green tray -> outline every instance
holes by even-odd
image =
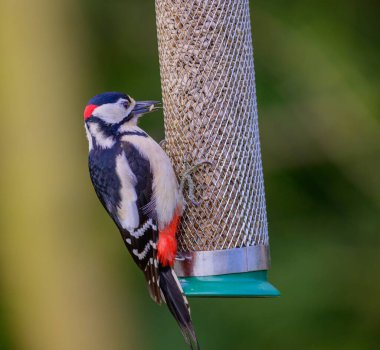
[[[267,281],[267,271],[258,271],[242,273],[212,276],[200,277],[183,277],[179,278],[181,284],[183,288],[185,295],[189,297],[232,297],[275,297],[280,296],[280,292]]]

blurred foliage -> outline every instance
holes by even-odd
[[[2,241],[0,248],[0,348],[5,350],[116,349],[185,349],[181,335],[168,312],[150,302],[141,273],[134,267],[113,226],[96,199],[87,172],[87,147],[81,117],[84,104],[95,93],[110,90],[126,91],[139,99],[156,99],[161,96],[153,1],[124,0],[98,1],[0,0],[0,101],[2,116],[0,155],[2,160],[0,218]],[[252,9],[258,100],[273,266],[270,276],[283,295],[278,299],[230,300],[191,300],[194,321],[203,349],[378,349],[380,345],[380,236],[380,162],[380,89],[378,16],[380,5],[374,0],[269,1],[251,0]],[[142,126],[158,140],[163,138],[163,115],[155,114],[142,121]]]

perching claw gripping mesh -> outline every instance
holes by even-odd
[[[156,0],[157,25],[165,124],[166,149],[173,162],[177,175],[183,173],[186,168],[203,160],[211,160],[212,166],[203,166],[193,175],[195,197],[203,199],[200,206],[188,205],[183,216],[179,233],[179,249],[182,259],[176,263],[176,271],[181,276],[201,276],[269,269],[267,220],[259,135],[249,5],[249,0]]]

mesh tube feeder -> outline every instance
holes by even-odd
[[[200,167],[193,175],[195,197],[202,199],[199,206],[187,205],[178,234],[178,256],[174,267],[187,296],[276,296],[280,294],[267,280],[267,271],[270,267],[269,242],[259,134],[249,4],[248,0],[156,0],[156,16],[165,124],[165,148],[173,163],[177,174],[183,174],[187,168],[205,160],[211,161],[212,165]]]

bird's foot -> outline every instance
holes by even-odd
[[[159,142],[159,146],[165,151],[166,145],[166,140],[164,139]]]
[[[183,196],[183,194],[186,183],[187,183],[188,188],[189,192],[188,193],[188,197],[192,204],[196,206],[198,206],[203,202],[204,198],[203,197],[200,201],[195,200],[194,189],[195,185],[191,175],[195,172],[201,167],[205,165],[213,166],[212,165],[213,163],[207,160],[203,160],[198,162],[194,165],[190,167],[188,163],[186,163],[186,167],[185,171],[181,174],[181,178],[179,188]]]

